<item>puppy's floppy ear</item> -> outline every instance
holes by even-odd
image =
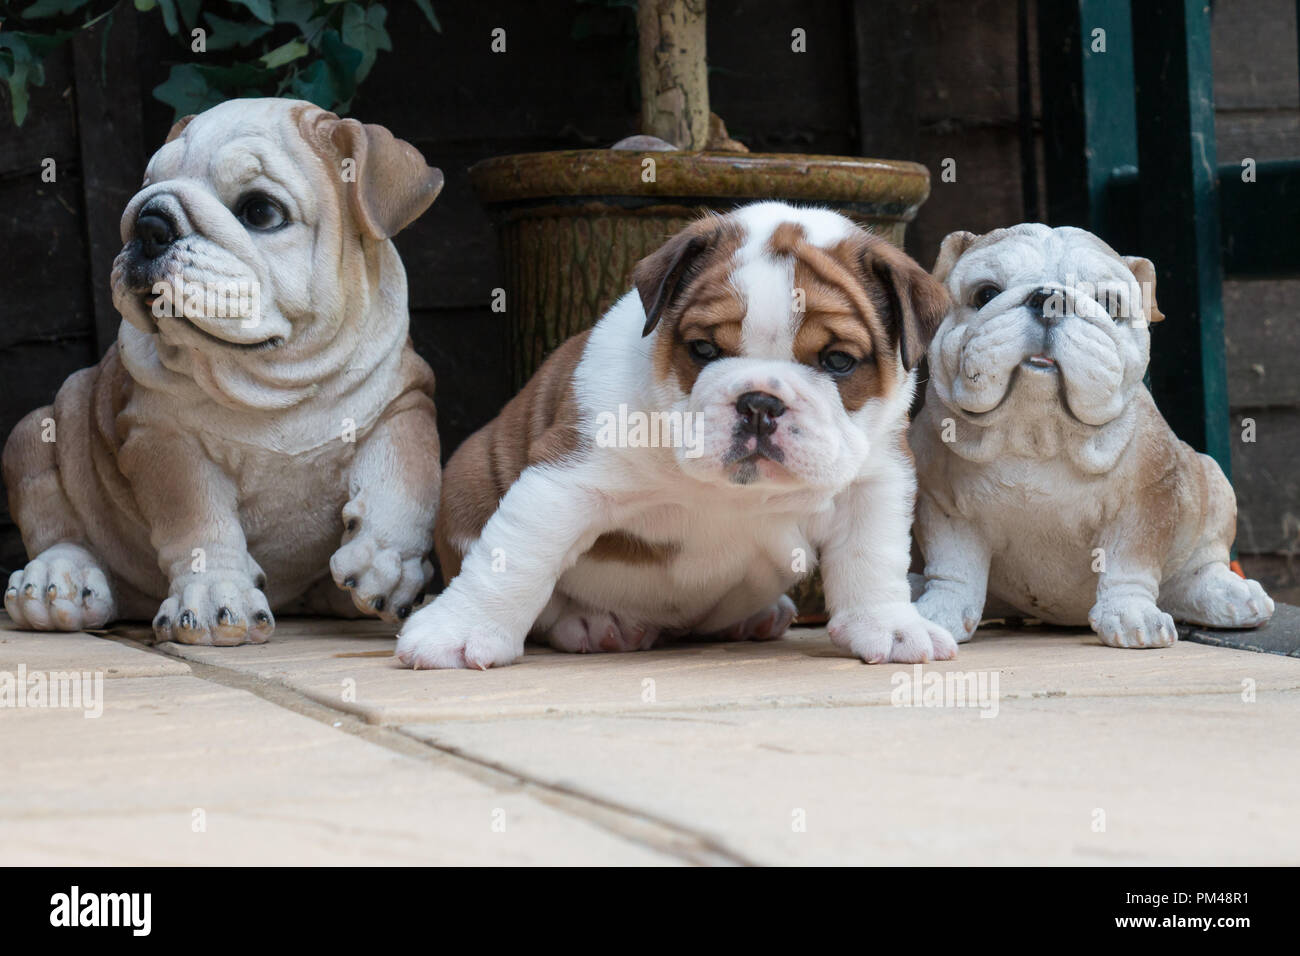
[[[716,239],[717,231],[707,220],[676,234],[657,250],[638,262],[633,272],[633,281],[641,299],[646,316],[642,335],[647,337],[657,325],[663,313],[686,287],[688,274],[693,266]]]
[[[383,126],[361,123],[353,119],[339,119],[333,114],[325,113],[332,121],[329,127],[329,139],[338,154],[339,166],[354,218],[364,235],[376,240],[391,238],[416,219],[431,205],[443,186],[444,177],[439,169],[428,166],[419,151],[410,144],[395,137]]]
[[[1145,319],[1149,323],[1163,321],[1165,317],[1158,307],[1155,296],[1156,273],[1154,265],[1150,260],[1143,257],[1131,256],[1123,256],[1123,260],[1132,272],[1140,285]]]
[[[954,265],[960,257],[979,236],[967,231],[956,231],[947,235],[942,242],[939,254],[931,273],[938,282],[945,283]]]
[[[863,257],[863,263],[868,275],[874,277],[887,296],[888,312],[884,318],[891,337],[897,344],[903,365],[909,372],[919,363],[950,306],[950,300],[945,288],[910,257],[883,240],[876,240],[869,245]]]
[[[171,142],[181,136],[181,135],[190,122],[194,120],[197,114],[190,114],[182,117],[173,124],[169,131],[165,140],[164,145]]]

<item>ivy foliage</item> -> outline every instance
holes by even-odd
[[[30,87],[44,85],[44,61],[50,52],[84,29],[107,19],[106,36],[115,12],[131,4],[141,16],[159,16],[167,33],[176,40],[179,61],[172,64],[167,79],[152,91],[155,98],[173,107],[176,117],[198,112],[229,98],[249,96],[286,96],[304,99],[331,110],[346,113],[359,85],[365,80],[381,51],[391,51],[393,42],[386,28],[388,4],[377,0],[119,0],[33,0],[20,3],[0,3],[0,80],[7,86],[14,122],[21,126],[27,117]],[[435,31],[442,32],[430,0],[413,0]]]

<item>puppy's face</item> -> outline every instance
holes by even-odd
[[[366,296],[365,244],[388,238],[430,205],[442,183],[441,172],[427,167],[416,151],[378,127],[364,127],[299,100],[232,100],[179,123],[148,165],[143,189],[129,203],[120,223],[124,247],[113,265],[114,302],[126,320],[170,344],[227,356],[283,350],[300,354],[329,339],[356,308],[354,285]]]
[[[956,232],[945,239],[935,271],[954,301],[930,348],[930,375],[943,401],[972,421],[993,420],[1006,413],[1026,418],[1065,414],[1088,425],[1102,425],[1118,416],[1141,383],[1149,358],[1149,323],[1161,318],[1154,301],[1154,268],[1147,259],[1122,258],[1092,234],[1078,228],[1024,224],[980,236]]]
[[[653,371],[658,406],[690,417],[695,424],[696,444],[678,449],[679,467],[698,480],[730,486],[837,489],[854,479],[870,455],[893,452],[872,444],[887,440],[890,426],[902,420],[912,393],[910,370],[920,358],[947,305],[944,290],[907,256],[831,211],[764,202],[695,223],[639,264],[634,277],[647,315],[645,335],[653,334]]]

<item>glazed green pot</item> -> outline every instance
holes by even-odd
[[[505,278],[506,306],[510,319],[509,358],[514,389],[519,390],[550,352],[566,339],[588,328],[631,287],[631,273],[637,262],[706,211],[725,212],[750,201],[773,199],[831,207],[901,247],[905,228],[929,194],[929,170],[911,162],[814,155],[615,150],[602,149],[508,155],[480,162],[470,169],[471,182],[498,228]],[[814,580],[796,595],[803,618],[815,620],[821,604],[819,586]]]

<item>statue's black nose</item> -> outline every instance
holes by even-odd
[[[1026,299],[1024,304],[1039,319],[1048,322],[1061,317],[1065,310],[1065,302],[1063,293],[1059,290],[1040,288],[1033,291]]]
[[[157,258],[177,239],[176,231],[168,218],[155,212],[146,212],[138,217],[135,226],[135,235],[140,241],[142,253],[149,258]]]
[[[752,391],[741,395],[735,404],[745,429],[763,437],[772,434],[777,428],[776,419],[785,412],[785,405],[779,398],[766,392]]]

